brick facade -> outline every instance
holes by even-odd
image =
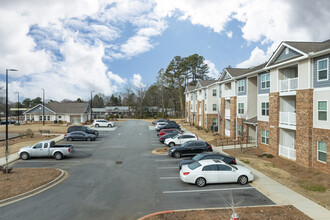
[[[297,90],[296,93],[296,143],[295,147],[296,151],[296,162],[306,167],[311,167],[312,157],[312,142],[313,120],[313,89],[308,89],[306,90]]]
[[[211,129],[212,121],[213,118],[216,118],[217,120],[217,125],[219,130],[218,114],[207,114],[207,127],[205,128],[210,129]]]
[[[274,155],[278,155],[279,143],[279,109],[280,105],[279,98],[279,93],[270,93],[269,96],[269,153],[273,154]],[[260,139],[261,137],[261,133],[257,133],[260,134]],[[258,130],[259,132],[259,127]]]
[[[261,143],[261,130],[268,130],[269,132],[270,128],[269,123],[264,121],[258,121],[257,124],[258,122],[257,131],[257,144],[258,148],[266,152],[270,152],[270,145],[265,144]]]
[[[320,170],[325,173],[330,174],[330,152],[329,154],[330,148],[330,131],[329,129],[325,129],[313,128],[313,134],[312,141],[313,139],[312,148],[312,166],[315,168]],[[317,142],[320,141],[321,141],[326,143],[327,151],[326,163],[316,160],[318,159],[317,152]]]
[[[205,100],[202,100],[201,103],[201,127],[205,128]]]
[[[246,121],[244,118],[237,118],[237,137],[239,137],[238,131],[239,125],[242,125],[243,126],[242,130],[243,134],[244,137],[248,137],[248,124],[243,123]]]
[[[200,102],[198,101],[196,101],[197,105],[196,103],[195,119],[195,123],[194,121],[196,127],[197,126],[199,125],[199,108]]]
[[[220,118],[219,129],[219,133],[220,137],[224,137],[225,135],[225,98],[221,98],[221,103],[220,116],[219,120]]]
[[[230,137],[232,138],[236,138],[236,123],[237,107],[237,98],[236,96],[234,97],[230,97]]]

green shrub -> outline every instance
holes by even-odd
[[[268,158],[272,158],[275,157],[271,154],[267,154],[266,157]]]
[[[25,135],[31,138],[33,138],[34,134],[31,129],[27,129],[25,133]]]

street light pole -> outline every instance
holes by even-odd
[[[6,164],[6,177],[7,181],[9,179],[8,176],[8,153],[9,155],[8,146],[8,72],[11,71],[18,71],[15,69],[6,69],[6,139],[5,146],[6,150],[5,148]]]
[[[43,127],[45,124],[45,108],[44,104],[45,106],[44,100],[45,102],[45,89],[42,89],[43,93],[43,121],[42,119],[43,123]]]
[[[91,93],[91,121],[92,123],[92,118],[93,112],[92,108],[93,108],[92,93],[96,91],[92,90]]]
[[[20,123],[19,118],[19,92],[14,92],[18,94],[18,102],[17,104],[18,108],[18,112],[17,110],[18,114],[18,125]]]

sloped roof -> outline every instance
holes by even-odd
[[[187,86],[186,89],[188,92],[193,90],[197,87],[195,86]]]
[[[218,80],[200,80],[199,82],[202,87],[205,87],[211,84],[216,82]]]
[[[247,72],[245,73],[254,72],[260,70],[261,70],[266,66],[267,62],[261,64],[260,65],[249,68]]]
[[[327,40],[322,42],[299,42],[289,41],[285,41],[283,42],[305,53],[316,52],[323,51],[321,50],[329,49],[330,47],[330,39]]]
[[[69,102],[65,103],[55,102],[51,102],[47,104],[45,104],[45,108],[46,107],[57,113],[80,113],[78,114],[85,113],[87,109],[87,108],[89,105],[89,103],[85,103]]]
[[[227,69],[226,67],[226,71],[233,77],[237,77],[240,76],[244,74],[248,71],[249,71],[249,68],[236,68],[228,67]]]

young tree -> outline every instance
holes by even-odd
[[[91,104],[93,104],[93,108],[103,108],[104,106],[104,102],[102,98],[97,94],[96,94],[93,99],[93,103]]]
[[[164,98],[165,88],[164,86],[166,82],[165,73],[164,69],[162,68],[161,68],[158,73],[157,78],[157,84],[159,88],[161,95],[161,99],[162,113],[162,117],[165,117],[165,102]]]

